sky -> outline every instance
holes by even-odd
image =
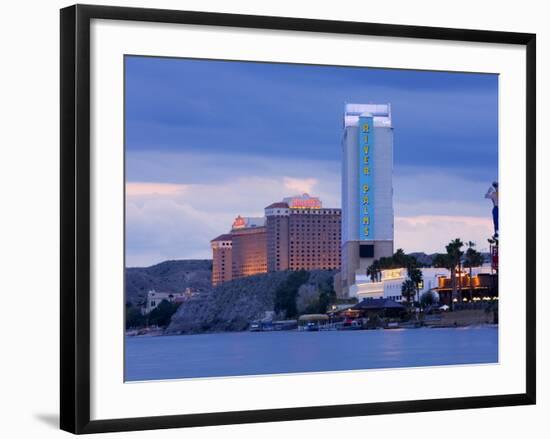
[[[442,252],[449,241],[457,237],[477,243],[478,251],[487,249],[487,238],[492,235],[491,204],[484,196],[491,182],[498,179],[498,75],[366,68],[126,56],[125,62],[126,246],[126,266],[147,266],[169,259],[211,258],[210,239],[228,231],[235,216],[263,216],[264,207],[285,197],[307,192],[322,199],[324,207],[340,207],[340,180],[342,124],[345,103],[391,103],[394,132],[394,177],[395,247],[407,251]]]

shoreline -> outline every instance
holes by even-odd
[[[476,324],[460,325],[423,325],[416,327],[407,327],[385,328],[367,329],[345,330],[338,330],[334,329],[315,331],[303,331],[296,329],[289,330],[253,331],[246,330],[236,331],[210,331],[183,333],[157,333],[131,334],[125,333],[125,337],[134,338],[169,337],[178,336],[208,335],[223,334],[261,333],[289,333],[294,332],[298,333],[321,332],[340,332],[344,333],[348,332],[369,331],[367,332],[380,331],[401,331],[408,330],[431,329],[455,329],[478,328],[489,327],[498,328],[500,324],[490,323],[474,323]],[[156,332],[159,330],[155,330],[151,332]]]

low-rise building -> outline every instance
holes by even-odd
[[[182,292],[177,293],[165,292],[158,292],[154,290],[148,291],[145,302],[141,308],[142,314],[148,314],[152,311],[164,300],[173,303],[180,303],[186,301],[194,295],[193,291],[189,288],[186,288],[186,290]]]
[[[491,266],[487,267],[481,267],[481,270],[473,271],[471,280],[467,271],[463,271],[462,275],[456,279],[456,283],[461,293],[453,296],[453,286],[451,277],[443,277],[439,279],[437,287],[432,290],[438,294],[441,303],[450,306],[451,302],[455,303],[484,302],[498,300],[498,275],[491,271]]]
[[[349,288],[350,297],[355,297],[359,300],[367,298],[376,299],[383,298],[392,300],[398,302],[404,301],[401,290],[403,282],[407,279],[407,268],[396,268],[392,269],[381,270],[380,281],[374,281],[367,275],[358,275],[356,279],[356,283]],[[421,268],[423,280],[419,287],[419,295],[429,291],[446,294],[450,287],[450,271],[444,268],[428,267],[426,268]],[[478,283],[480,278],[491,273],[491,266],[477,267],[472,269],[472,283],[475,288]],[[469,275],[467,270],[463,270],[461,284],[463,290],[469,290]]]

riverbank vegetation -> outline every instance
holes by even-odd
[[[157,307],[147,314],[142,314],[140,307],[128,302],[126,304],[126,329],[138,329],[148,327],[165,327],[169,325],[172,317],[180,306],[180,303],[173,303],[166,300],[162,300]]]

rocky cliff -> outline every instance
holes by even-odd
[[[210,292],[201,294],[182,304],[172,318],[171,322],[166,331],[167,334],[172,334],[245,330],[251,320],[261,319],[268,313],[274,310],[275,297],[277,289],[287,280],[291,272],[286,271],[262,274],[234,280],[213,288]],[[316,286],[329,281],[334,275],[334,271],[315,270],[311,272],[306,284],[311,286],[306,289],[311,297],[311,291]]]

